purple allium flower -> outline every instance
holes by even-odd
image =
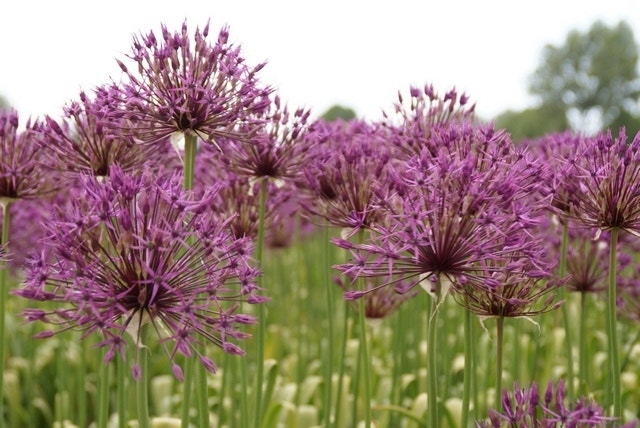
[[[318,122],[311,138],[315,138],[318,142],[311,151],[308,164],[305,168],[301,186],[311,197],[302,199],[303,208],[312,215],[322,218],[330,224],[347,229],[350,236],[359,230],[368,228],[382,218],[382,211],[388,199],[393,179],[389,173],[390,152],[376,126],[363,121]]]
[[[374,278],[366,278],[364,289],[367,290],[371,289],[374,291],[364,294],[364,314],[367,319],[375,320],[384,318],[394,313],[401,307],[403,303],[415,297],[418,292],[415,288],[407,289],[405,293],[406,284],[401,282],[396,284],[396,288],[385,287],[379,288],[377,285],[390,282],[391,278],[381,277]],[[358,294],[358,290],[353,283],[345,283],[339,276],[334,280],[341,288],[348,295]],[[360,307],[356,304],[352,304],[353,309],[357,311]],[[352,303],[354,301],[348,300]]]
[[[179,179],[153,178],[149,172],[137,177],[129,176],[114,165],[104,183],[92,177],[84,178],[84,193],[76,196],[66,209],[58,210],[44,226],[49,238],[41,255],[34,257],[28,269],[25,284],[14,294],[33,300],[59,303],[51,310],[30,309],[25,314],[28,321],[41,320],[59,328],[54,331],[46,331],[39,335],[45,337],[67,329],[85,330],[85,336],[97,331],[103,339],[100,345],[108,348],[105,360],[109,362],[118,352],[124,355],[126,346],[125,331],[131,334],[137,346],[141,346],[140,327],[146,322],[157,335],[159,344],[174,364],[174,373],[181,373],[174,360],[177,354],[189,356],[196,352],[206,368],[214,367],[205,355],[198,354],[198,345],[212,342],[228,353],[244,353],[233,341],[247,338],[248,334],[239,329],[243,325],[257,322],[253,317],[236,313],[240,302],[259,303],[264,301],[254,281],[259,272],[251,263],[251,242],[246,239],[234,239],[227,230],[227,224],[207,214],[207,206],[214,199],[217,188],[212,188],[196,200],[191,192],[183,192]]]
[[[268,178],[279,180],[296,179],[309,162],[307,155],[313,140],[305,138],[309,128],[307,122],[310,112],[299,107],[291,113],[286,105],[282,104],[280,98],[276,95],[268,110],[259,116],[264,120],[263,128],[249,139],[221,139],[217,142],[222,152],[222,160],[230,170],[241,176],[251,177],[255,179]]]
[[[132,139],[124,133],[117,135],[108,132],[104,129],[101,109],[108,100],[104,100],[105,91],[97,89],[95,100],[90,99],[84,92],[80,93],[79,101],[72,101],[65,107],[62,121],[59,123],[50,117],[46,116],[46,125],[38,139],[43,149],[52,153],[55,158],[55,162],[53,166],[56,170],[76,176],[80,174],[86,174],[98,176],[108,176],[110,168],[117,163],[125,171],[142,169],[144,163],[149,168],[153,166],[152,160],[156,159],[158,166],[165,163],[158,160],[158,147],[145,145],[134,144]]]
[[[419,155],[424,147],[429,147],[432,152],[435,147],[430,140],[432,129],[437,126],[444,124],[457,124],[472,121],[474,117],[475,104],[469,104],[469,97],[465,94],[459,94],[454,88],[446,92],[444,96],[439,95],[431,84],[427,84],[421,89],[415,86],[410,87],[408,99],[398,91],[398,101],[394,104],[392,113],[383,112],[383,126],[389,130],[389,138],[392,144],[406,156]]]
[[[445,128],[434,130],[433,141],[441,140],[435,157],[427,148],[411,159],[400,169],[399,197],[385,225],[377,224],[372,227],[371,239],[364,244],[353,244],[343,240],[333,240],[337,245],[352,251],[353,261],[336,267],[350,278],[396,275],[409,282],[410,286],[421,285],[439,298],[445,295],[450,285],[485,287],[487,283],[495,283],[494,273],[520,271],[525,268],[531,272],[548,272],[547,261],[540,258],[540,244],[533,234],[541,211],[533,196],[537,190],[538,167],[529,163],[512,145],[506,134],[490,127],[472,128],[458,128],[454,131]]]
[[[239,47],[229,43],[229,32],[227,26],[221,29],[214,44],[208,40],[209,23],[201,30],[197,27],[192,42],[185,21],[180,31],[172,34],[164,24],[161,28],[161,40],[152,31],[134,37],[132,51],[128,58],[136,64],[132,71],[123,61],[117,61],[128,80],[120,87],[114,86],[109,96],[122,108],[104,112],[114,120],[113,125],[126,130],[128,126],[141,143],[155,143],[171,136],[177,141],[185,134],[194,135],[207,142],[214,143],[220,138],[244,139],[256,132],[263,124],[256,120],[269,106],[270,88],[261,87],[256,76],[265,63],[252,67],[246,64]]]
[[[11,204],[10,209],[10,233],[11,259],[9,262],[9,266],[14,273],[18,273],[24,266],[30,254],[35,251],[39,251],[42,247],[43,232],[40,225],[46,220],[55,203],[49,197],[26,200],[18,200]],[[0,226],[5,221],[0,212]]]
[[[235,237],[257,238],[258,228],[260,183],[252,177],[237,174],[229,170],[214,146],[206,146],[202,148],[202,155],[196,159],[195,189],[203,191],[212,186],[216,186],[220,188],[209,207],[212,213],[227,219],[228,226]],[[286,183],[282,184],[276,181],[268,181],[267,188],[265,215],[266,228],[265,239],[270,235],[270,224],[278,221],[277,216],[279,206],[287,202],[291,197],[290,185]]]
[[[47,175],[43,166],[44,158],[35,141],[34,136],[40,127],[40,123],[32,123],[28,120],[24,130],[19,131],[19,120],[18,113],[14,109],[0,110],[0,203],[10,202],[19,199],[34,199],[52,191],[53,185],[53,178]]]
[[[580,187],[570,208],[570,216],[579,225],[590,228],[596,228],[601,231],[616,228],[623,230],[640,237],[640,133],[629,144],[623,127],[617,138],[612,137],[611,131],[604,132],[593,138],[586,140],[585,146],[579,149],[575,165],[571,172],[580,178]]]
[[[499,412],[493,409],[489,410],[489,420],[478,422],[477,427],[482,428],[499,428],[503,427],[518,428],[540,428],[563,427],[572,428],[585,427],[606,427],[611,426],[613,418],[605,416],[602,407],[592,400],[586,397],[581,397],[576,400],[566,397],[566,391],[563,380],[559,380],[555,386],[553,382],[549,382],[544,393],[541,397],[537,384],[533,383],[529,388],[522,388],[516,383],[512,392],[505,389],[502,394],[501,401],[503,410]],[[637,426],[638,421],[632,421],[624,425],[613,425],[620,427],[632,428]]]

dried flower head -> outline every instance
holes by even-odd
[[[240,302],[259,303],[264,301],[254,281],[259,272],[251,264],[251,242],[245,239],[234,239],[227,230],[227,224],[207,214],[206,206],[215,197],[215,187],[195,201],[191,193],[182,191],[179,180],[155,179],[148,172],[139,177],[127,176],[119,167],[113,167],[104,183],[89,177],[84,179],[85,192],[74,199],[66,209],[58,211],[44,227],[49,238],[44,251],[31,261],[23,287],[15,291],[17,295],[33,300],[56,302],[60,305],[48,310],[30,309],[25,314],[28,321],[39,320],[57,326],[58,330],[42,332],[40,338],[68,329],[83,329],[87,334],[99,332],[103,339],[99,346],[109,347],[105,358],[108,362],[118,353],[124,355],[127,344],[125,332],[130,333],[137,346],[141,346],[140,328],[148,322],[158,338],[158,342],[171,360],[177,377],[181,378],[181,370],[175,363],[176,354],[191,355],[196,352],[207,370],[215,371],[215,364],[205,355],[199,354],[198,345],[212,342],[228,353],[243,354],[242,350],[232,342],[248,337],[239,327],[256,321],[253,317],[236,313]],[[134,377],[140,375],[137,363],[133,368]]]

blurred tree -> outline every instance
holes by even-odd
[[[564,112],[558,105],[543,105],[519,111],[509,110],[497,116],[494,122],[496,127],[505,129],[509,131],[513,140],[516,141],[538,137],[551,132],[566,130],[569,126],[568,121]]]
[[[638,100],[640,93],[640,81],[637,68],[639,55],[639,50],[631,28],[626,22],[622,21],[612,28],[597,20],[585,34],[576,30],[570,31],[563,46],[546,45],[543,49],[541,63],[531,77],[529,91],[540,98],[542,107],[553,106],[564,111],[567,119],[574,129],[587,132],[618,125],[629,119],[630,123],[637,122],[640,115],[640,108]]]
[[[7,109],[10,107],[10,103],[8,101],[4,96],[0,95],[0,110]]]
[[[328,122],[334,121],[338,119],[342,119],[346,121],[353,119],[357,116],[353,109],[339,105],[334,105],[321,115],[322,119]]]

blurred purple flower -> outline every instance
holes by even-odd
[[[53,191],[54,185],[54,177],[48,176],[43,165],[46,159],[36,143],[34,137],[41,125],[39,122],[33,123],[28,119],[24,129],[19,131],[19,119],[18,114],[14,109],[0,111],[0,203],[11,202],[20,199],[31,199],[42,196]]]
[[[103,338],[99,345],[109,347],[104,360],[109,361],[119,352],[124,356],[126,346],[125,331],[132,335],[137,347],[142,345],[139,330],[147,322],[158,337],[158,342],[174,365],[174,373],[182,373],[174,361],[177,354],[188,356],[196,353],[207,370],[215,367],[206,355],[199,354],[198,345],[212,342],[228,353],[244,354],[233,341],[247,338],[248,334],[237,328],[257,321],[252,316],[236,313],[240,302],[259,303],[264,301],[254,281],[259,272],[251,263],[251,242],[246,239],[234,239],[227,230],[227,224],[207,214],[206,206],[214,199],[217,188],[212,188],[196,200],[191,193],[182,191],[179,179],[154,179],[148,172],[139,177],[128,176],[115,165],[104,183],[90,177],[84,178],[84,193],[76,196],[66,209],[58,210],[44,226],[48,238],[43,252],[31,261],[23,287],[15,291],[16,295],[33,300],[59,303],[52,309],[29,309],[24,313],[28,321],[39,320],[57,326],[57,330],[39,333],[42,338],[67,329],[83,329],[86,335],[97,331]],[[139,374],[137,363],[132,372]]]

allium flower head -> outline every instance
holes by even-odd
[[[297,178],[309,162],[308,155],[312,140],[305,138],[309,128],[308,122],[310,111],[300,108],[290,111],[287,105],[281,102],[280,97],[276,96],[268,109],[261,116],[264,121],[263,127],[249,139],[225,139],[218,142],[222,152],[222,160],[230,170],[239,175],[256,179],[266,178],[267,179],[284,180]]]
[[[405,156],[419,155],[424,147],[434,147],[430,140],[432,129],[437,126],[445,124],[457,124],[472,121],[474,116],[475,104],[469,104],[469,97],[465,94],[460,94],[453,88],[441,96],[430,83],[421,88],[411,85],[408,97],[398,91],[398,99],[393,108],[393,112],[383,112],[383,126],[389,130],[389,138],[393,145]]]
[[[350,278],[395,275],[414,286],[419,284],[437,296],[445,295],[450,285],[461,284],[482,287],[493,281],[493,273],[502,271],[501,260],[509,260],[506,269],[516,272],[524,267],[541,272],[548,271],[546,261],[540,259],[539,243],[533,237],[532,233],[541,212],[532,196],[536,193],[537,166],[531,163],[512,147],[506,134],[489,127],[475,128],[459,128],[454,132],[444,131],[441,137],[447,135],[449,140],[443,140],[435,157],[427,148],[399,168],[398,198],[385,223],[373,226],[370,241],[361,245],[335,239],[338,246],[352,251],[353,261],[336,267]],[[363,291],[346,297],[360,297]]]
[[[256,321],[250,316],[236,313],[240,302],[258,303],[264,301],[254,281],[258,273],[250,261],[251,248],[248,240],[233,238],[227,230],[227,225],[206,214],[206,206],[215,196],[215,188],[195,200],[191,193],[182,191],[179,180],[153,179],[149,173],[138,177],[129,176],[114,166],[104,184],[93,178],[85,178],[85,193],[75,198],[68,208],[58,211],[44,227],[49,237],[42,255],[31,260],[25,285],[14,293],[28,299],[59,303],[59,307],[49,310],[30,309],[25,314],[28,321],[40,320],[59,327],[57,331],[48,331],[40,334],[43,338],[65,329],[81,329],[88,333],[99,332],[104,340],[99,345],[109,347],[105,359],[110,361],[117,351],[124,355],[127,342],[125,332],[131,333],[136,344],[141,347],[140,328],[148,322],[171,361],[178,353],[189,356],[198,351],[198,345],[212,342],[227,352],[241,355],[243,351],[233,342],[248,337],[238,327]],[[204,355],[198,355],[208,370],[215,371],[215,365]],[[174,372],[180,378],[180,369],[174,362]],[[135,376],[140,374],[136,364],[132,369]]]
[[[612,418],[605,416],[602,407],[590,399],[582,396],[576,400],[567,397],[563,379],[556,383],[550,382],[541,397],[538,387],[535,383],[528,388],[522,388],[516,384],[513,392],[506,390],[502,393],[502,412],[491,409],[489,413],[489,421],[479,422],[478,427],[492,428],[510,427],[514,428],[559,427],[575,428],[582,427],[604,427],[611,426]],[[623,427],[631,428],[637,426],[637,421],[626,423]],[[614,425],[622,427],[624,425]]]
[[[85,174],[97,176],[108,176],[111,167],[116,164],[126,171],[142,169],[144,163],[150,168],[150,163],[158,153],[157,147],[138,145],[124,133],[117,135],[109,133],[104,129],[101,109],[107,100],[103,100],[105,94],[104,90],[96,90],[96,100],[91,99],[82,91],[78,100],[70,102],[64,109],[63,119],[60,123],[46,115],[46,124],[39,138],[42,148],[52,153],[56,160],[53,166],[56,170],[72,175]]]
[[[316,124],[312,138],[319,140],[310,153],[309,162],[305,168],[301,185],[311,197],[302,200],[303,207],[311,214],[321,218],[330,224],[347,229],[350,235],[361,229],[366,229],[381,219],[381,211],[390,195],[392,178],[389,173],[390,152],[376,126],[362,121],[351,121],[347,123],[338,121],[329,123],[323,122]]]
[[[570,216],[580,225],[601,230],[616,228],[624,230],[640,237],[640,133],[629,144],[623,127],[615,139],[610,131],[604,132],[593,138],[587,140],[576,162],[573,171],[580,179],[580,188],[570,209]]]
[[[0,203],[21,199],[30,199],[41,196],[51,190],[51,177],[47,177],[46,173],[42,167],[44,160],[42,153],[35,141],[34,137],[40,124],[27,121],[25,129],[19,132],[19,120],[18,113],[12,109],[7,110],[0,110]]]
[[[269,106],[270,88],[260,86],[256,75],[264,67],[264,63],[253,67],[247,65],[239,47],[230,44],[228,28],[223,26],[213,44],[209,39],[209,23],[201,30],[197,27],[192,41],[185,22],[179,32],[171,33],[164,24],[161,28],[161,37],[157,38],[153,31],[134,37],[132,51],[128,58],[136,64],[132,71],[123,61],[117,61],[128,80],[121,87],[113,86],[111,95],[115,101],[123,104],[123,108],[106,113],[115,118],[115,125],[119,128],[126,127],[128,122],[139,141],[153,143],[171,136],[178,140],[184,134],[196,135],[206,142],[215,143],[218,138],[245,138],[257,130],[262,124],[255,119]],[[237,128],[242,124],[242,132]]]

